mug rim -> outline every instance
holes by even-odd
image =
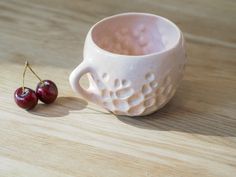
[[[136,58],[145,57],[149,57],[166,53],[176,48],[181,42],[180,42],[183,35],[181,31],[177,25],[175,23],[168,19],[164,17],[157,15],[149,13],[137,12],[127,12],[125,13],[121,13],[106,17],[96,23],[91,27],[89,31],[88,36],[92,42],[92,43],[96,49],[97,50],[102,52],[108,55],[115,57],[121,57]],[[114,53],[106,50],[98,46],[95,42],[92,36],[92,33],[95,27],[101,23],[105,21],[116,17],[122,16],[126,16],[128,15],[138,15],[155,17],[161,19],[166,22],[170,24],[174,27],[177,32],[178,36],[177,40],[175,43],[175,44],[168,48],[161,51],[159,51],[147,54],[141,55],[129,55]]]

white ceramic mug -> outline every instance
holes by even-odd
[[[74,91],[79,93],[86,99],[97,104],[118,115],[141,116],[150,114],[162,107],[172,98],[177,88],[182,77],[186,58],[184,46],[184,41],[182,33],[176,25],[170,21],[162,17],[151,14],[143,13],[125,13],[112,16],[104,19],[95,24],[89,31],[87,35],[84,47],[84,61],[70,74],[70,83]],[[82,88],[79,81],[83,75],[88,73],[90,87],[87,89]]]

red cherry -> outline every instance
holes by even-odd
[[[58,91],[57,87],[55,83],[49,80],[44,80],[40,82],[39,82],[36,88],[36,92],[37,96],[39,99],[40,100],[46,104],[49,104],[55,101],[57,97],[58,93]]]
[[[14,98],[17,105],[22,108],[28,110],[32,109],[37,105],[38,101],[37,95],[36,95],[35,91],[32,90],[32,89],[25,87],[24,89],[21,87],[17,89],[14,94]]]

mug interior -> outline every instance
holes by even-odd
[[[162,17],[154,15],[149,14],[135,13],[127,13],[106,18],[95,25],[92,29],[92,39],[96,45],[103,49],[112,53],[124,55],[134,55],[132,56],[141,55],[145,55],[162,52],[170,49],[174,47],[178,43],[180,36],[180,32],[178,28],[173,23],[166,19]]]

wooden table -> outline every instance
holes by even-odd
[[[155,177],[159,176],[174,177],[236,177],[236,49],[236,22],[236,2],[232,0],[200,0],[196,1],[184,0],[139,0],[133,1],[121,0],[117,1],[101,0],[0,0],[0,166],[0,177]],[[68,82],[68,77],[73,68],[81,62],[83,45],[86,34],[91,25],[106,16],[127,11],[137,11],[153,13],[167,17],[176,23],[184,33],[187,43],[188,62],[185,76],[180,87],[175,96],[169,104],[153,115],[141,118],[118,117],[76,96],[72,91]],[[22,110],[15,105],[13,98],[13,91],[22,85],[22,72],[25,59],[29,61],[32,66],[41,77],[55,81],[59,88],[60,94],[55,104],[47,106],[40,103],[35,110],[28,112]],[[32,74],[27,73],[26,85],[33,88],[38,82]],[[88,82],[83,80],[84,85]]]

